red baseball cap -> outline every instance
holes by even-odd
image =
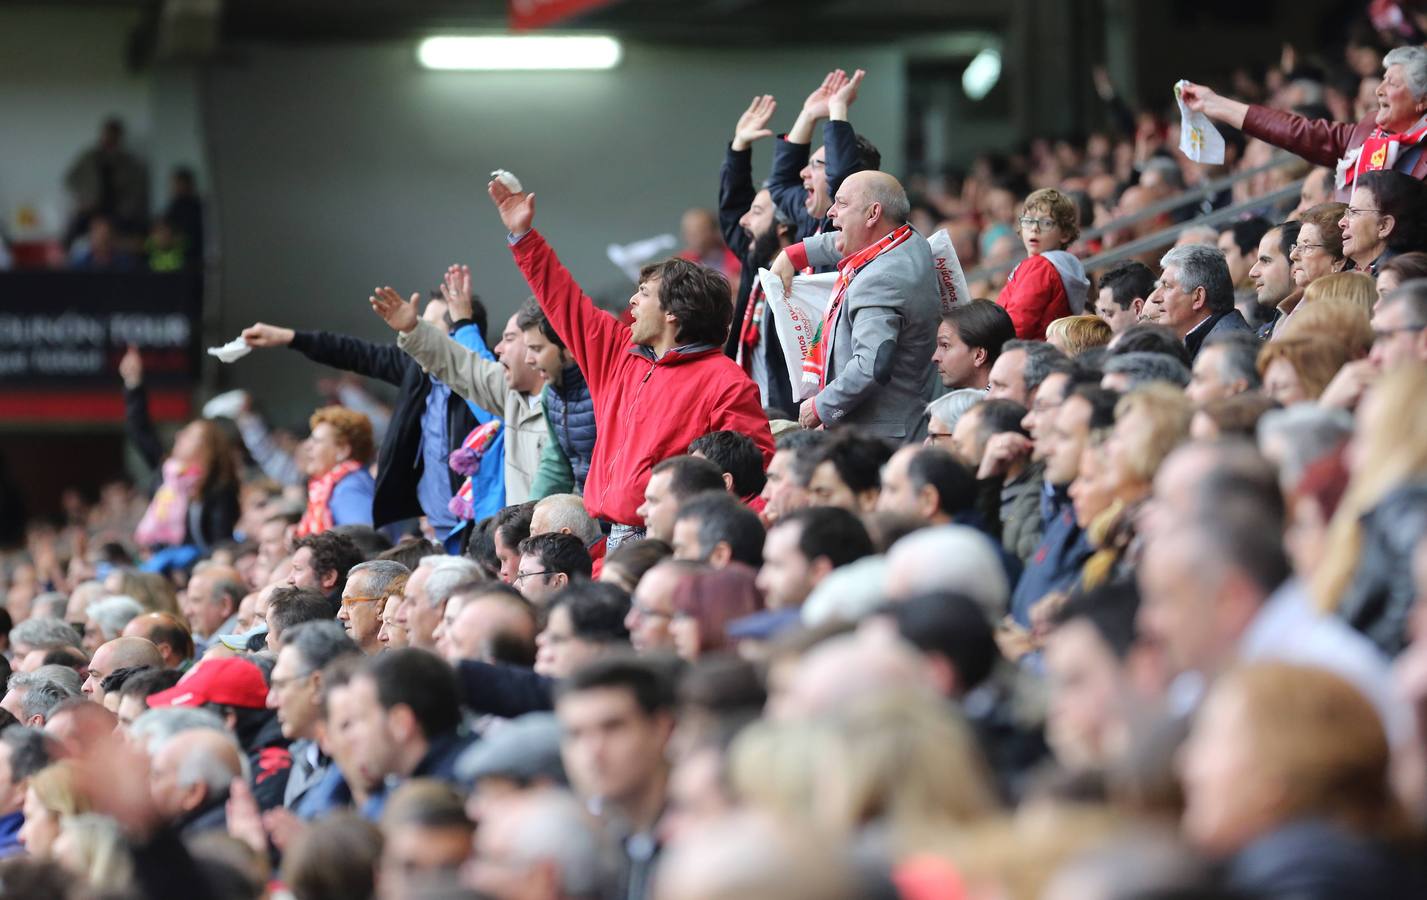
[[[150,708],[171,707],[198,707],[207,703],[244,708],[265,708],[268,686],[260,668],[250,661],[239,658],[218,658],[200,662],[173,687],[149,696],[146,701]]]

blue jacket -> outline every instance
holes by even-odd
[[[1042,495],[1043,539],[1029,559],[1012,596],[1011,611],[1014,620],[1023,627],[1030,627],[1030,609],[1050,592],[1070,590],[1079,575],[1082,567],[1093,551],[1086,536],[1076,522],[1073,506],[1069,498],[1067,486],[1059,486]]]
[[[584,377],[577,366],[572,363],[564,368],[560,387],[546,386],[543,399],[547,421],[572,469],[575,482],[575,492],[582,494],[591,463],[596,435],[596,426],[592,396]]]
[[[18,834],[24,823],[23,813],[18,811],[0,818],[0,858],[6,858],[11,856],[20,855],[25,852],[23,844],[19,842]]]
[[[456,763],[463,754],[475,741],[474,737],[462,735],[454,731],[432,739],[426,754],[408,778],[390,778],[371,795],[363,806],[362,815],[370,821],[379,821],[390,794],[406,780],[417,778],[427,778],[467,788],[456,775]]]

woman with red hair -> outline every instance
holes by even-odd
[[[732,649],[725,629],[729,622],[761,610],[764,606],[762,597],[755,584],[756,572],[752,568],[732,562],[726,567],[699,573],[683,580],[673,596],[674,615],[670,627],[677,655],[692,662],[702,656]]]

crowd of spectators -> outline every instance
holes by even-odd
[[[1026,155],[978,164],[957,190],[883,173],[874,140],[851,127],[863,71],[828,73],[775,138],[776,98],[758,95],[737,119],[718,181],[717,212],[685,217],[686,253],[646,266],[622,317],[597,309],[536,227],[536,197],[499,171],[487,191],[532,297],[504,322],[490,322],[467,267],[451,266],[429,297],[379,287],[368,304],[395,336],[384,343],[260,322],[242,332],[259,357],[285,349],[397,389],[388,411],[351,399],[314,410],[305,440],[281,440],[243,397],[163,438],[150,420],[140,355],[120,363],[130,437],[153,481],[66,495],[60,520],[30,522],[23,549],[4,557],[0,775],[0,897],[864,898],[1420,897],[1427,886],[1427,256],[1427,53],[1407,12],[1394,29],[1352,33],[1338,65],[1287,58],[1261,82],[1236,76],[1233,99],[1189,82],[1183,102],[1227,128],[1223,169],[1189,163],[1173,146],[1171,121],[1129,112],[1100,72],[1096,88],[1132,129],[1079,144],[1036,140]],[[773,284],[829,271],[832,293],[798,368],[784,360]],[[943,302],[927,234],[944,226],[979,298]],[[1121,220],[1216,176],[1260,169],[1276,148],[1299,157],[1142,221]],[[1165,229],[1164,246],[1117,260],[1114,248]],[[1191,220],[1232,203],[1243,213],[1217,230]],[[773,146],[768,180],[753,180],[754,148]]]

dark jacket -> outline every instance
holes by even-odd
[[[558,389],[553,385],[547,385],[543,397],[546,419],[573,472],[575,492],[582,494],[593,456],[596,434],[594,403],[584,377],[577,365],[571,364],[564,368]]]
[[[729,146],[720,173],[719,204],[719,221],[725,243],[742,263],[741,276],[734,302],[734,313],[725,352],[730,358],[736,358],[743,322],[756,280],[758,267],[770,265],[772,261],[752,259],[753,242],[738,222],[750,207],[757,192],[752,176],[751,150],[737,151]],[[766,406],[794,416],[799,405],[794,398],[781,345],[778,339],[772,309],[765,306],[762,328],[768,376]]]
[[[1042,541],[1029,559],[1012,595],[1011,612],[1015,621],[1023,627],[1030,627],[1030,609],[1048,594],[1057,591],[1068,591],[1078,579],[1082,567],[1092,551],[1087,538],[1077,523],[1066,487],[1057,487],[1048,495],[1042,495],[1042,514],[1044,529]]]
[[[378,471],[372,509],[373,523],[378,527],[423,515],[418,498],[417,486],[424,467],[421,451],[421,418],[432,382],[418,364],[395,344],[383,345],[336,333],[297,331],[290,347],[316,362],[387,382],[400,388],[391,420],[378,453]],[[457,449],[477,423],[463,399],[452,392],[447,405],[448,452]],[[465,477],[449,471],[452,494],[460,489]]]
[[[1427,481],[1402,486],[1390,493],[1361,518],[1362,542],[1357,569],[1339,604],[1339,613],[1348,623],[1371,639],[1388,657],[1395,657],[1406,645],[1408,619],[1416,597],[1411,572],[1414,547],[1427,532]]]
[[[805,204],[807,193],[802,184],[801,171],[808,163],[812,152],[811,144],[794,144],[781,137],[776,143],[768,187],[774,203],[794,224],[794,241],[831,229],[829,218],[815,219],[807,210]],[[824,125],[825,162],[829,197],[834,196],[844,179],[859,170],[855,130],[847,121],[828,121]]]
[[[1404,860],[1383,844],[1358,835],[1326,821],[1309,820],[1287,824],[1249,844],[1227,863],[1224,874],[1225,887],[1265,900],[1393,900],[1397,898],[1420,897],[1421,884]]]
[[[362,810],[362,815],[373,822],[379,820],[391,794],[406,780],[420,778],[437,780],[452,785],[462,785],[456,774],[457,762],[466,749],[476,740],[453,731],[431,739],[427,752],[408,778],[390,778],[369,796]]]
[[[472,660],[462,660],[457,663],[456,670],[464,707],[479,715],[492,715],[504,718],[514,718],[529,712],[553,710],[554,680],[523,667]]]
[[[205,554],[217,543],[232,539],[234,529],[240,514],[237,483],[233,482],[224,485],[210,484],[189,506],[186,543],[196,546]],[[146,389],[141,385],[133,390],[125,388],[126,428],[129,438],[148,466],[155,470],[155,489],[162,481],[162,466],[165,456],[164,451],[149,413]]]
[[[1001,488],[999,498],[999,516],[1001,523],[1001,541],[1006,551],[1024,563],[1033,555],[1042,538],[1044,525],[1041,513],[1041,494],[1044,483],[1044,466],[1039,462],[1029,467],[1015,480],[1005,483]]]
[[[1192,361],[1210,337],[1217,335],[1238,332],[1253,334],[1254,331],[1236,308],[1223,312],[1213,313],[1210,317],[1194,328],[1185,338],[1185,344]]]

